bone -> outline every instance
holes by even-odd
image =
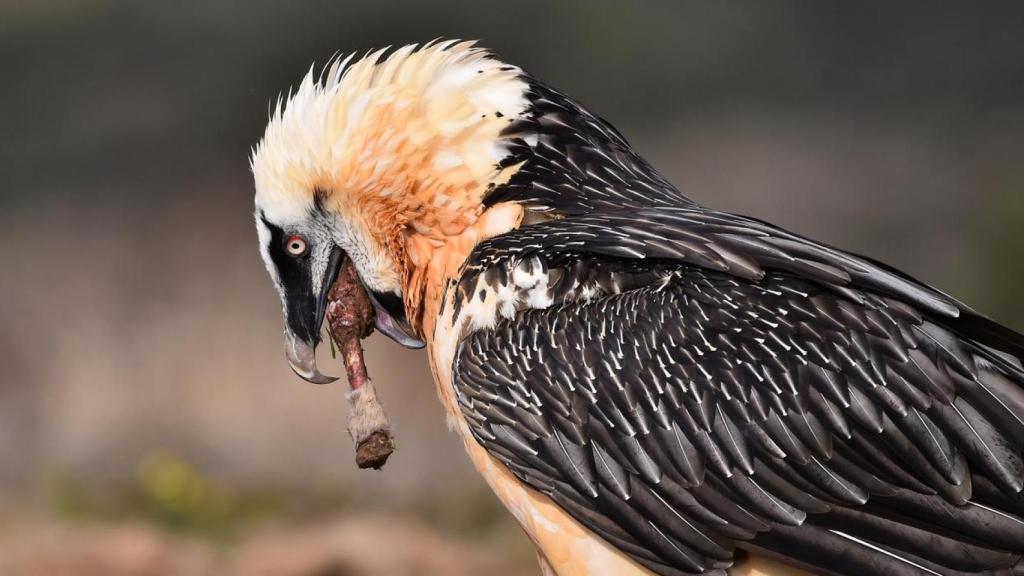
[[[356,462],[359,467],[379,469],[385,464],[395,448],[391,427],[383,407],[379,401],[372,381],[368,375],[363,356],[361,340],[372,333],[374,313],[372,305],[360,281],[351,260],[346,258],[329,293],[326,314],[329,333],[340,353],[351,389],[347,396],[350,409],[347,429],[356,447]]]

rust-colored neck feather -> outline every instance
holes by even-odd
[[[419,327],[431,294],[430,284],[456,272],[473,245],[502,227],[518,225],[516,209],[505,208],[493,212],[503,217],[484,217],[483,197],[489,185],[504,183],[518,167],[499,167],[499,162],[508,155],[501,131],[525,112],[527,87],[518,68],[506,65],[470,43],[442,43],[420,48],[405,47],[384,58],[378,52],[346,67],[344,62],[332,67],[321,82],[308,75],[286,107],[275,114],[252,158],[258,198],[265,211],[293,212],[300,219],[302,202],[312,203],[315,189],[322,192],[315,202],[339,218],[338,228],[365,281],[403,291],[410,320]]]

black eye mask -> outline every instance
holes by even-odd
[[[287,236],[282,228],[270,222],[261,214],[260,219],[270,233],[270,241],[267,249],[271,260],[277,271],[284,295],[287,321],[289,328],[300,338],[314,345],[319,342],[319,325],[316,326],[317,298],[312,291],[312,274],[309,261],[312,247],[308,248],[304,254],[297,256],[289,254],[284,247]]]

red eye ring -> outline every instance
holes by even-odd
[[[301,256],[307,251],[308,245],[305,239],[299,235],[292,235],[287,238],[284,244],[285,251],[292,256]]]

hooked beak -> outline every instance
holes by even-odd
[[[334,246],[330,254],[318,294],[312,294],[308,289],[303,293],[288,295],[288,313],[285,331],[285,351],[288,362],[292,370],[303,379],[314,384],[326,384],[336,381],[337,377],[321,374],[316,363],[315,350],[320,341],[320,331],[326,312],[329,294],[346,255],[340,247]],[[367,289],[363,284],[375,311],[375,327],[382,333],[406,348],[422,348],[426,344],[413,336],[413,332],[405,318],[404,305],[400,296],[390,293],[382,293]]]
[[[320,293],[316,295],[315,308],[312,312],[312,318],[302,319],[295,323],[301,334],[292,326],[291,318],[285,328],[285,350],[288,363],[292,370],[303,379],[314,384],[325,384],[337,381],[337,377],[322,374],[316,365],[315,350],[320,340],[320,329],[326,312],[328,295],[336,278],[345,254],[340,247],[335,246],[332,250],[320,289]]]
[[[339,377],[324,375],[317,368],[315,356],[315,345],[311,345],[298,337],[290,330],[285,329],[286,356],[290,367],[298,376],[311,383],[318,384],[326,384],[336,381]]]

